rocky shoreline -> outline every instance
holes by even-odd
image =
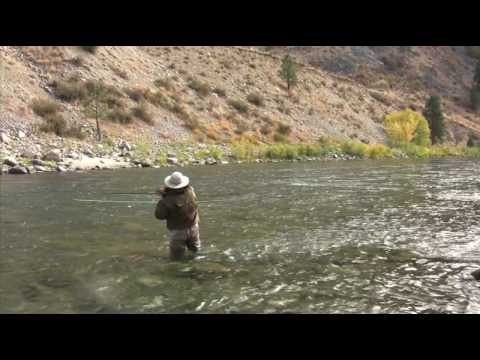
[[[62,138],[55,139],[41,140],[20,130],[13,133],[0,132],[0,174],[22,175],[52,172],[77,172],[95,170],[109,170],[121,168],[151,168],[214,165],[240,164],[246,162],[235,159],[228,145],[214,145],[222,156],[212,156],[208,150],[210,145],[202,144],[189,145],[179,144],[160,144],[149,154],[142,154],[137,145],[133,145],[122,139],[110,140],[108,145],[100,143],[93,145],[82,143],[71,143]],[[354,156],[336,154],[332,153],[322,157],[298,157],[288,160],[255,159],[250,162],[257,163],[292,161],[339,160],[353,160],[358,158]],[[157,155],[162,154],[161,160]]]
[[[268,163],[289,162],[331,160],[357,160],[358,158],[353,156],[332,154],[324,157],[298,157],[294,159],[285,160],[267,159],[256,159],[252,161],[243,161],[230,157],[226,160],[219,160],[209,157],[184,161],[179,161],[175,154],[171,153],[167,160],[167,164],[157,165],[149,159],[137,160],[139,159],[131,159],[123,160],[116,157],[100,157],[68,152],[63,152],[60,150],[53,150],[44,155],[36,155],[32,158],[24,157],[16,158],[11,156],[4,159],[1,168],[1,175],[23,175],[50,172],[79,172],[97,170],[110,170],[122,168],[151,168],[197,166],[208,166],[249,163]]]

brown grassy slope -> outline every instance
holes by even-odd
[[[154,120],[153,127],[137,120],[126,126],[103,121],[103,126],[108,133],[130,139],[146,137],[159,142],[180,141],[229,141],[240,138],[258,139],[267,142],[273,142],[280,126],[290,126],[292,130],[290,137],[294,141],[316,140],[321,136],[332,136],[340,138],[356,138],[369,142],[381,142],[385,141],[381,120],[384,114],[412,105],[421,108],[428,92],[421,88],[414,91],[407,86],[388,86],[377,82],[389,73],[379,72],[378,67],[364,70],[366,81],[361,81],[357,73],[341,76],[321,67],[302,67],[299,74],[299,83],[292,96],[288,96],[278,74],[280,60],[274,56],[242,48],[228,47],[123,47],[103,46],[94,54],[89,54],[76,47],[0,47],[5,86],[1,89],[5,113],[15,114],[17,121],[31,124],[41,120],[30,110],[30,102],[36,97],[53,97],[50,83],[54,80],[68,80],[73,74],[84,80],[100,80],[120,90],[131,89],[162,93],[162,105],[146,105]],[[462,104],[455,104],[453,95],[446,100],[448,119],[480,132],[478,118],[463,110]],[[61,102],[67,119],[71,122],[93,124],[93,119],[87,119],[79,103]],[[262,107],[248,102],[248,96],[253,93],[262,96]],[[127,111],[138,105],[125,95],[124,100]],[[169,86],[157,88],[153,83],[159,79],[168,79]],[[453,127],[452,136],[463,137],[466,131]],[[247,103],[247,112],[238,111],[234,104]],[[0,115],[0,126],[5,125]],[[332,54],[339,49],[331,47]],[[465,96],[460,90],[457,96]],[[468,65],[462,74],[467,74]],[[390,76],[389,81],[396,82]]]
[[[281,56],[288,51],[301,61],[333,74],[341,75],[367,87],[381,89],[394,92],[403,99],[407,99],[414,93],[419,100],[427,97],[431,94],[437,94],[441,96],[444,102],[450,125],[449,129],[452,137],[460,138],[470,130],[480,133],[480,117],[469,110],[469,93],[472,83],[475,60],[468,56],[466,47],[460,46],[414,46],[410,47],[388,46],[341,46],[329,47],[296,47],[292,48],[278,47],[267,49],[271,53]]]

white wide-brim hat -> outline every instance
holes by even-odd
[[[164,182],[167,187],[173,189],[179,189],[185,187],[189,185],[189,178],[181,173],[179,172],[175,172],[169,176],[166,177]]]

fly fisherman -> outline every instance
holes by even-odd
[[[156,218],[160,220],[167,220],[166,224],[170,234],[170,255],[172,259],[179,259],[184,256],[186,248],[195,253],[199,251],[201,246],[199,234],[199,218],[197,200],[193,187],[189,185],[189,178],[179,172],[176,172],[165,178],[165,188],[160,191],[162,198],[157,204],[155,214]]]

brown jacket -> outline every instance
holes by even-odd
[[[157,203],[155,214],[156,218],[160,220],[167,220],[167,228],[170,230],[180,230],[188,228],[198,223],[199,218],[198,215],[198,210],[197,199],[194,190],[191,186],[186,186],[188,187],[179,190],[165,189],[162,194],[162,199]]]

